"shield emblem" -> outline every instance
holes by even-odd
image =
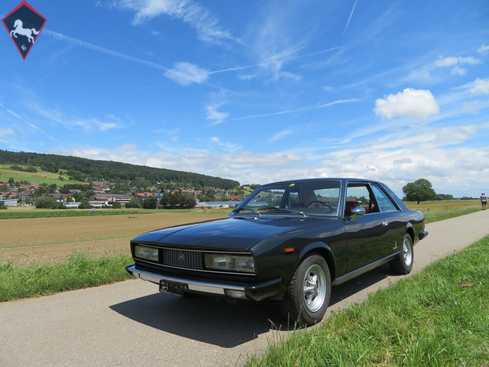
[[[40,14],[30,5],[25,1],[20,4],[6,16],[2,20],[3,23],[21,55],[24,60],[33,46],[46,22],[46,19]]]

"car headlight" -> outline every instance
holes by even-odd
[[[137,245],[134,248],[134,255],[135,257],[147,260],[154,261],[158,261],[159,259],[159,252],[157,248],[153,248]]]
[[[207,269],[239,272],[254,273],[255,270],[254,265],[254,260],[252,256],[234,255],[218,254],[214,254],[207,253],[205,256],[205,266]]]

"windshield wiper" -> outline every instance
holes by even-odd
[[[261,218],[261,215],[259,211],[253,209],[243,208],[239,208],[241,209],[236,209],[232,211],[238,213],[243,210],[249,211],[253,213],[259,217],[257,218]]]
[[[269,207],[265,208],[262,209],[264,210],[270,210],[281,211],[298,214],[302,215],[305,220],[306,216],[304,212],[302,211],[285,208]]]

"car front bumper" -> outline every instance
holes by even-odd
[[[247,299],[258,301],[268,298],[272,298],[278,295],[282,286],[282,279],[279,278],[260,283],[242,284],[237,285],[213,282],[191,280],[183,278],[168,276],[136,268],[136,264],[126,266],[126,271],[134,277],[159,285],[163,281],[181,284],[185,284],[188,291],[213,295],[226,296],[233,297],[232,294],[237,294],[241,293],[245,295]],[[243,297],[234,297],[238,299]]]

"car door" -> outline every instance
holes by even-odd
[[[379,209],[383,224],[386,230],[384,235],[383,248],[379,249],[381,258],[383,258],[401,250],[403,237],[405,232],[405,219],[401,209],[382,187],[382,186],[376,183],[371,183],[371,187],[377,203],[379,205]]]
[[[382,212],[375,196],[373,190],[368,182],[348,182],[344,206],[345,210],[343,221],[344,225],[349,257],[349,273],[370,264],[388,255],[388,250],[391,245],[391,241],[392,231],[395,227],[390,219],[392,215],[388,212]],[[349,211],[354,206],[360,206],[364,208],[366,212],[364,215],[357,215],[355,222]]]

